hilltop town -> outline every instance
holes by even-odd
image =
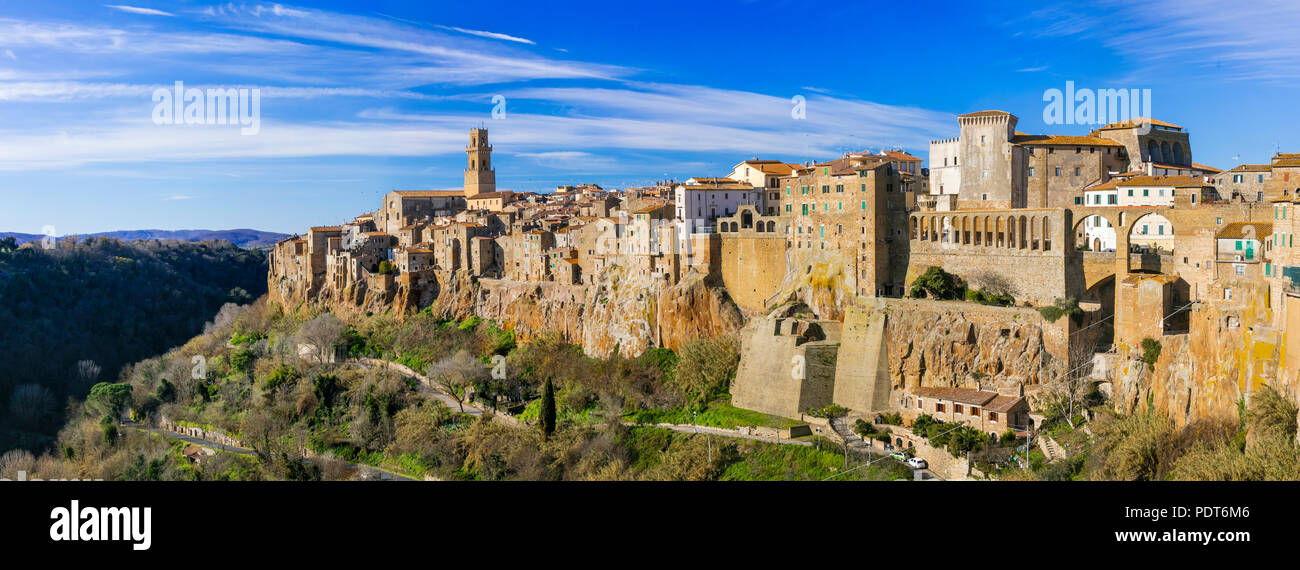
[[[1082,390],[1102,393],[1116,410],[1159,409],[1179,425],[1232,413],[1264,383],[1295,394],[1300,336],[1284,334],[1300,325],[1300,266],[1293,245],[1300,190],[1300,153],[1278,153],[1266,164],[1242,164],[1225,171],[1194,162],[1190,135],[1183,127],[1149,117],[1103,125],[1084,136],[1019,133],[1015,114],[983,111],[957,116],[958,137],[930,142],[928,161],[899,150],[853,152],[823,161],[739,160],[730,172],[613,191],[591,184],[562,185],[549,194],[498,189],[487,129],[470,130],[463,190],[393,190],[376,209],[336,225],[314,227],[275,244],[268,281],[270,296],[287,307],[319,302],[342,314],[429,311],[457,319],[475,315],[499,322],[525,337],[553,329],[594,355],[637,355],[652,347],[678,348],[690,340],[737,332],[742,340],[741,363],[731,389],[734,406],[795,419],[835,405],[851,420],[898,413],[906,423],[921,415],[968,424],[988,434],[1029,434],[1042,421],[1045,404]],[[899,429],[889,447],[925,445]],[[841,422],[827,426],[851,438]]]

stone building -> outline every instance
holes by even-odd
[[[1008,429],[1023,435],[1033,427],[1029,406],[1022,394],[1013,396],[987,390],[955,387],[920,387],[904,397],[904,407],[924,413],[947,423],[963,423],[997,438]]]

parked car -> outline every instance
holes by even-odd
[[[913,457],[906,460],[906,464],[910,467],[916,469],[923,469],[927,468],[928,464],[923,458]]]
[[[890,457],[897,460],[901,462],[907,460],[907,456],[905,452],[901,451],[895,451],[890,453]]]

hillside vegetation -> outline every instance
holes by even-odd
[[[411,476],[468,480],[818,480],[837,475],[846,480],[907,478],[910,471],[891,459],[866,467],[863,457],[845,457],[839,445],[795,446],[677,432],[634,424],[637,413],[711,415],[734,421],[745,414],[718,413],[739,358],[734,338],[700,339],[679,353],[660,349],[635,358],[591,358],[553,334],[519,344],[511,333],[477,317],[456,323],[419,313],[401,322],[380,314],[349,324],[309,308],[286,312],[263,299],[246,306],[226,305],[202,334],[166,354],[127,366],[122,375],[123,406],[141,423],[161,418],[231,434],[255,452],[251,457],[222,453],[195,464],[181,456],[179,443],[111,421],[115,389],[100,385],[69,412],[69,421],[49,453],[42,456],[14,454],[0,461],[0,474],[24,467],[41,478],[330,480],[354,477],[353,464],[370,465]],[[471,404],[517,417],[519,426],[472,416],[436,400],[429,387],[386,369],[342,363],[318,363],[335,352],[317,347],[336,347],[340,356],[384,358],[424,371],[435,383]],[[553,412],[542,402],[546,384],[554,385]],[[556,418],[553,434],[540,429],[540,419],[551,414]]]
[[[16,248],[14,240],[0,239],[0,389],[0,450],[18,447],[39,450],[49,443],[62,424],[67,399],[83,399],[95,381],[116,379],[123,365],[163,352],[198,333],[224,302],[247,302],[265,291],[266,256],[225,242],[190,243],[149,241],[126,242],[110,239],[89,238],[78,242],[63,240],[51,251],[36,247]]]

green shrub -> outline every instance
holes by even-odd
[[[936,266],[929,266],[925,272],[914,280],[909,291],[909,295],[914,298],[928,297],[940,300],[947,300],[958,299],[962,294],[963,284],[959,278]]]
[[[873,424],[860,419],[857,419],[854,424],[854,431],[860,436],[867,439],[876,434],[877,430]]]
[[[243,349],[236,352],[231,356],[230,361],[232,368],[239,372],[247,372],[251,369],[254,358],[254,354],[251,350]]]
[[[813,417],[829,419],[838,418],[847,414],[848,410],[845,408],[835,403],[831,403],[824,407],[811,409],[807,413]]]
[[[1141,341],[1142,355],[1142,361],[1148,364],[1149,370],[1154,370],[1154,366],[1161,353],[1162,347],[1159,341],[1146,337]]]
[[[965,295],[967,300],[973,302],[985,305],[1000,306],[1010,306],[1014,305],[1015,301],[1014,297],[1008,294],[996,294],[978,289],[967,289]]]
[[[1069,298],[1063,299],[1057,298],[1053,305],[1040,308],[1039,311],[1043,318],[1049,322],[1054,323],[1063,316],[1069,316],[1073,318],[1082,317],[1083,311],[1079,306],[1077,299]]]

